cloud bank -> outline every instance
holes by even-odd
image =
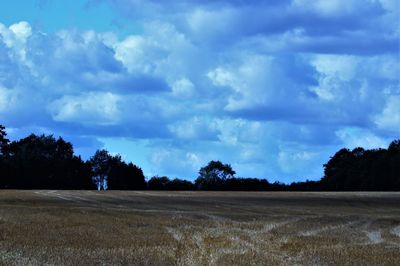
[[[362,146],[369,148],[386,146],[392,139],[400,137],[400,111],[399,4],[396,0],[306,1],[301,0],[269,1],[169,1],[113,0],[110,4],[116,15],[140,25],[140,31],[123,37],[113,32],[78,29],[61,29],[55,33],[43,33],[25,21],[9,25],[0,24],[0,117],[12,137],[19,137],[29,131],[60,134],[71,140],[84,155],[104,145],[118,152],[121,140],[138,145],[138,150],[126,151],[128,157],[137,158],[137,154],[145,149],[146,173],[193,179],[200,167],[214,158],[231,164],[239,175],[285,181],[320,178],[322,174],[322,165],[338,148]],[[104,1],[88,1],[88,8],[94,8]]]

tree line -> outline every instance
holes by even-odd
[[[247,191],[372,191],[400,191],[400,140],[393,141],[387,149],[376,149],[368,150],[361,148],[339,150],[324,166],[324,175],[319,181],[309,181],[286,184],[277,182],[271,183],[264,179],[235,177],[236,173],[229,164],[225,164],[219,161],[211,161],[205,166],[200,168],[197,179],[193,182],[181,179],[171,179],[165,176],[155,176],[146,181],[142,169],[132,163],[125,162],[120,155],[113,155],[105,150],[98,150],[90,159],[85,161],[79,156],[75,155],[72,144],[61,138],[56,138],[51,135],[39,135],[32,134],[19,140],[10,142],[7,138],[5,127],[0,124],[0,188],[15,189],[59,189],[140,190],[144,189],[157,190],[206,190]]]

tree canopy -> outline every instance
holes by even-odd
[[[135,190],[140,189],[163,190],[242,190],[265,191],[283,190],[296,191],[317,191],[321,190],[334,191],[372,191],[400,191],[400,140],[395,140],[391,142],[387,149],[373,149],[369,150],[359,147],[352,150],[344,148],[335,153],[324,166],[324,174],[321,180],[315,181],[296,182],[288,185],[277,182],[271,184],[266,179],[252,178],[237,178],[231,165],[212,160],[206,165],[200,168],[197,179],[193,182],[181,179],[171,179],[165,176],[155,176],[146,182],[142,169],[130,162],[125,162],[120,155],[112,155],[106,150],[97,150],[93,156],[87,161],[82,160],[80,156],[75,155],[72,144],[60,137],[56,138],[52,135],[38,135],[32,134],[22,139],[10,142],[7,138],[5,127],[0,124],[0,188],[27,189],[90,189]]]
[[[324,175],[321,181],[321,187],[327,190],[353,191],[362,190],[378,190],[382,191],[395,190],[400,190],[400,140],[395,140],[389,144],[388,149],[378,149],[366,150],[360,147],[356,148],[351,151],[347,149],[340,149],[324,166]]]
[[[6,145],[8,145],[9,141],[6,136],[7,136],[5,129],[5,127],[1,125],[0,126],[0,155],[4,154],[3,153],[3,150]]]
[[[78,157],[73,154],[73,148],[71,143],[65,141],[61,138],[56,139],[51,135],[47,136],[43,135],[39,136],[32,134],[31,135],[18,141],[14,141],[3,147],[2,164],[2,179],[1,186],[9,188],[21,188],[30,189],[34,188],[43,189],[89,189],[93,187],[90,177],[90,167]]]
[[[172,180],[165,176],[160,177],[156,176],[153,176],[148,182],[148,189],[153,190],[194,190],[196,189],[195,185],[191,182],[189,181],[176,178]]]
[[[108,151],[104,150],[97,150],[94,156],[90,158],[89,162],[92,168],[92,171],[94,176],[94,180],[99,190],[103,189],[104,190],[110,189],[117,190],[121,190],[144,189],[146,186],[145,182],[145,178],[141,169],[135,165],[131,163],[125,163],[122,159],[120,155],[111,155]]]
[[[200,189],[205,190],[219,190],[223,188],[223,185],[226,179],[234,177],[235,172],[229,164],[224,164],[219,161],[210,161],[206,166],[202,167],[199,171],[199,175],[195,182],[196,186]]]

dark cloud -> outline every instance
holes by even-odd
[[[392,10],[385,8],[381,1],[368,1],[352,0],[344,4],[339,1],[278,1],[163,1],[144,1],[116,0],[112,2],[115,8],[127,17],[136,20],[140,18],[167,21],[175,25],[178,30],[185,32],[198,46],[211,46],[215,49],[224,49],[232,44],[253,36],[262,36],[269,37],[279,34],[287,34],[296,30],[301,32],[301,42],[297,43],[299,35],[285,41],[289,42],[285,50],[294,52],[303,51],[321,53],[374,54],[391,52],[395,53],[398,49],[398,34],[388,34],[396,31],[395,24],[387,25],[387,16],[394,16],[391,22],[395,23],[395,15]]]
[[[116,20],[121,15],[137,26],[137,31],[121,39],[118,34],[65,29],[53,34],[39,32],[24,22],[8,25],[0,24],[0,123],[5,123],[14,139],[30,132],[60,134],[71,140],[79,151],[86,156],[113,138],[145,141],[152,173],[192,177],[198,168],[210,160],[218,159],[231,163],[240,175],[264,177],[289,181],[295,178],[318,178],[321,174],[321,166],[338,147],[364,144],[369,147],[385,145],[400,132],[397,125],[399,96],[398,13],[396,1],[333,0],[251,1],[191,1],[96,0],[88,2],[87,9],[95,8],[100,1],[110,5],[116,10]]]

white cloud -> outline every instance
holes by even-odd
[[[151,154],[150,160],[152,164],[156,170],[152,172],[156,172],[159,175],[163,175],[168,174],[171,178],[177,177],[181,177],[190,179],[195,177],[197,172],[204,162],[204,161],[199,155],[192,151],[185,151],[175,148],[166,149],[160,147]],[[190,172],[190,176],[186,175]]]
[[[256,55],[250,55],[248,54],[243,56],[242,62],[238,65],[219,66],[207,74],[208,78],[212,81],[214,85],[230,87],[234,93],[229,96],[227,105],[224,108],[231,111],[267,103],[268,101],[272,101],[272,96],[278,88],[273,84],[276,80],[272,78],[276,70],[273,65],[273,60],[270,56]]]
[[[146,172],[193,177],[199,168],[210,160],[218,159],[232,164],[241,176],[254,176],[274,179],[320,177],[322,165],[341,145],[374,147],[387,144],[387,140],[398,136],[399,76],[400,66],[397,53],[398,45],[397,10],[393,10],[394,1],[382,0],[383,9],[379,9],[379,1],[351,1],[341,4],[337,1],[294,1],[292,5],[286,1],[250,1],[146,1],[115,0],[111,4],[120,6],[124,14],[131,17],[140,30],[121,39],[116,33],[100,33],[95,31],[63,30],[55,34],[38,32],[24,22],[9,26],[0,25],[0,110],[9,126],[17,128],[25,124],[34,124],[34,128],[67,134],[78,141],[81,136],[118,137],[149,141],[148,162]]]
[[[6,112],[11,110],[9,110],[15,103],[15,98],[13,95],[13,91],[10,90],[0,86],[0,112]]]
[[[218,130],[218,137],[221,143],[228,145],[235,146],[239,144],[241,145],[250,143],[254,144],[258,144],[262,138],[266,135],[265,125],[257,121],[249,121],[242,119],[213,119],[212,127]]]
[[[343,146],[347,148],[352,149],[359,147],[362,147],[368,149],[382,148],[386,148],[388,144],[386,140],[376,135],[368,130],[354,127],[346,127],[340,129],[335,132],[337,136],[341,141]]]
[[[9,28],[14,34],[16,38],[17,39],[23,42],[26,42],[27,38],[31,36],[32,32],[32,30],[30,24],[24,21],[17,23],[10,26]]]
[[[65,96],[52,102],[49,107],[52,116],[55,121],[70,122],[80,123],[86,125],[111,125],[118,124],[120,121],[121,113],[118,106],[122,98],[111,93],[87,93],[76,96]]]
[[[303,171],[305,167],[313,165],[315,159],[321,155],[316,152],[308,151],[302,151],[298,149],[293,150],[281,150],[278,154],[278,163],[282,171],[287,174],[297,174],[302,171]]]
[[[325,17],[332,18],[344,18],[352,16],[358,19],[358,13],[375,13],[380,14],[382,6],[391,8],[389,9],[393,11],[394,4],[389,2],[393,0],[375,1],[377,0],[349,0],[345,1],[339,0],[316,0],[312,1],[302,0],[294,0],[291,4],[292,11],[303,12],[310,15],[314,13]]]
[[[156,63],[162,58],[163,54],[162,48],[156,43],[147,40],[141,36],[129,36],[124,40],[120,43],[116,44],[115,50],[116,52],[115,57],[123,63],[131,73],[139,72],[140,73],[153,73],[156,67]]]
[[[26,22],[22,21],[23,22],[16,23],[7,28],[5,25],[0,23],[0,34],[2,37],[4,42],[8,47],[12,47],[17,44],[20,43],[24,43],[28,40],[26,39],[31,36],[32,32],[30,25]]]
[[[356,0],[349,0],[344,2],[340,0],[331,0],[327,1],[323,0],[316,0],[312,1],[302,0],[294,0],[292,3],[292,7],[295,9],[301,9],[314,11],[324,15],[331,16],[337,16],[338,14],[349,13],[354,12],[356,8],[360,5],[360,1]]]
[[[172,85],[172,93],[175,97],[185,99],[187,99],[193,96],[195,92],[195,86],[189,79],[183,78],[180,79],[175,81]]]
[[[389,98],[388,98],[385,106],[381,113],[376,116],[375,117],[375,124],[381,129],[389,130],[394,132],[398,134],[400,134],[400,96],[396,95],[397,96],[389,96]]]
[[[216,130],[212,126],[211,122],[212,120],[208,118],[196,116],[191,118],[187,120],[181,121],[174,123],[169,126],[170,130],[175,134],[177,138],[182,139],[196,140],[205,139],[214,139],[216,135]]]
[[[238,10],[228,7],[224,7],[226,8],[214,9],[213,10],[202,8],[197,8],[188,14],[186,16],[188,26],[195,39],[201,38],[203,40],[212,40],[216,39],[221,38],[221,35],[233,34],[231,32],[237,22]]]
[[[348,88],[347,83],[351,82],[356,76],[359,62],[360,61],[357,57],[353,56],[343,55],[345,56],[331,55],[317,55],[312,62],[313,65],[319,73],[319,82],[318,86],[313,87],[312,89],[318,96],[321,100],[328,101],[335,101],[342,100],[348,96],[347,92],[342,90]],[[353,91],[359,89],[352,86]]]
[[[25,61],[26,57],[26,48],[25,46],[28,39],[32,34],[32,30],[28,22],[23,21],[18,23],[13,24],[8,28],[4,26],[4,25],[0,23],[0,36],[7,47],[11,48],[11,54],[21,61]]]
[[[325,75],[334,76],[340,80],[347,81],[351,80],[355,76],[357,68],[359,61],[360,61],[358,57],[349,55],[316,55],[312,63],[315,67],[317,71]]]

